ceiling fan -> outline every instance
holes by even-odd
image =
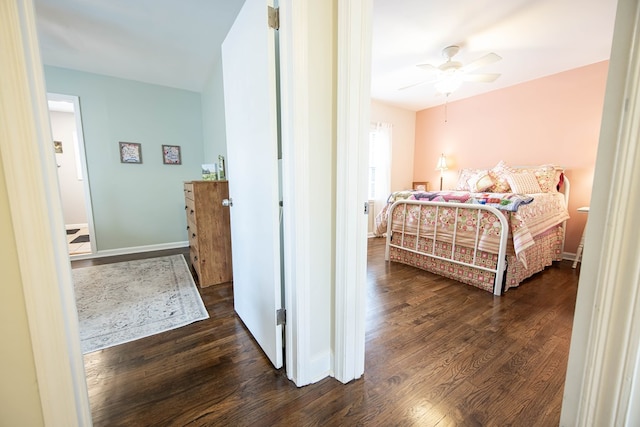
[[[453,58],[459,51],[460,47],[456,45],[452,45],[444,48],[442,54],[447,61],[439,65],[435,65],[424,63],[416,65],[420,68],[435,74],[434,78],[401,88],[404,89],[424,84],[433,82],[437,91],[447,96],[460,87],[463,82],[493,82],[501,75],[497,73],[473,73],[473,71],[502,59],[499,55],[492,53],[487,54],[466,65],[458,61],[454,61]]]

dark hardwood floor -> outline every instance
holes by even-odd
[[[383,262],[383,239],[370,239],[367,294],[366,365],[364,377],[345,385],[331,378],[299,389],[287,379],[284,371],[273,369],[233,311],[232,285],[228,284],[199,289],[211,318],[175,330],[85,355],[86,374],[94,426],[356,426],[558,426],[577,286],[578,274],[567,260],[557,264],[500,297],[408,266]],[[112,258],[72,262],[73,267],[114,261]],[[147,257],[187,251],[177,250],[140,255]],[[115,261],[135,258],[128,255]]]

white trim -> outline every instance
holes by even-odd
[[[10,205],[36,369],[38,385],[45,425],[65,426],[92,425],[82,357],[64,224],[57,186],[57,169],[51,143],[51,136],[43,73],[39,53],[33,5],[29,0],[4,1],[0,5],[0,38],[4,42],[0,52],[0,62],[3,66],[0,84],[1,104],[12,108],[0,108],[2,126],[0,146]]]
[[[307,22],[310,18],[307,3],[303,1],[280,0],[280,27],[279,32],[281,100],[282,170],[283,204],[283,242],[285,301],[287,320],[285,327],[285,335],[286,369],[288,378],[298,386],[308,385],[314,381],[313,367],[310,361],[311,330],[310,285],[310,248],[308,220],[311,216],[309,197],[309,118],[308,93],[309,89],[308,40]]]
[[[370,93],[372,0],[354,0],[346,2],[338,2],[338,19],[337,56],[338,60],[337,81],[336,228],[336,266],[334,371],[336,379],[344,383],[360,377],[364,372],[365,346],[365,303],[367,240],[368,219],[364,212],[364,205],[368,201],[367,186]]]
[[[131,254],[165,250],[189,247],[189,241],[182,241],[180,242],[175,242],[142,246],[113,249],[99,251],[95,253],[87,254],[71,255],[70,258],[72,261],[77,260],[89,259]]]
[[[579,284],[560,424],[564,426],[591,425],[613,426],[638,425],[638,412],[634,408],[633,396],[636,392],[640,355],[639,343],[640,339],[639,317],[640,248],[637,243],[636,222],[640,212],[640,89],[640,14],[640,9],[636,0],[620,0],[618,4],[612,53],[610,63],[595,174]]]
[[[563,260],[574,261],[576,258],[577,253],[565,252],[562,253],[562,258]]]
[[[77,139],[76,154],[79,159],[79,165],[83,179],[82,180],[85,209],[87,220],[87,226],[90,238],[89,242],[92,254],[96,252],[97,248],[96,236],[93,215],[89,176],[86,157],[84,135],[80,103],[79,97],[74,95],[69,95],[54,93],[47,93],[47,99],[49,100],[69,102],[73,104],[74,112],[75,127],[76,131],[74,135]]]

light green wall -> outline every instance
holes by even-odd
[[[48,66],[44,68],[47,92],[79,96],[82,117],[97,247],[98,251],[183,242],[187,240],[183,193],[183,181],[200,178],[203,159],[203,135],[201,97],[199,93]],[[122,164],[119,158],[119,141],[142,143],[142,164]],[[182,165],[164,165],[162,161],[162,144],[181,146]]]
[[[218,161],[218,156],[222,155],[226,157],[226,132],[224,102],[222,63],[221,58],[219,57],[203,90],[202,95],[203,130],[204,148],[204,163],[213,163]]]
[[[24,296],[7,193],[3,165],[0,160],[0,237],[0,271],[2,271],[2,298],[0,298],[0,339],[3,344],[0,353],[0,426],[43,426],[44,422],[41,407]]]

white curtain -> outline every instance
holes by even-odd
[[[370,135],[369,154],[369,199],[375,201],[373,212],[374,218],[384,206],[390,193],[390,176],[391,154],[392,132],[392,125],[387,123],[374,123],[371,127]]]

